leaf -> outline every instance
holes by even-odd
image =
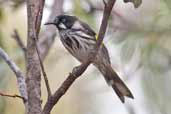
[[[137,8],[142,4],[142,0],[124,0],[125,3],[130,2],[132,2],[133,3],[135,8]]]

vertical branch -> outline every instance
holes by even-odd
[[[47,91],[48,95],[48,100],[51,95],[51,91],[48,79],[45,71],[43,63],[40,56],[40,53],[37,42],[37,39],[35,39],[36,47],[37,54],[39,59],[40,65],[44,79]]]
[[[40,88],[40,76],[39,61],[43,72],[44,70],[43,63],[40,61],[44,59],[48,52],[51,46],[56,35],[56,30],[53,28],[47,29],[47,31],[43,31],[40,36],[42,38],[38,39],[38,44],[36,41],[39,33],[41,22],[42,14],[43,12],[44,0],[27,0],[27,4],[28,22],[28,31],[27,50],[27,77],[26,81],[28,89],[29,109],[29,114],[39,114],[41,111],[41,101],[40,99],[41,95]],[[52,11],[50,16],[49,19],[51,19],[54,15],[59,14],[62,12],[62,8],[63,0],[55,0],[52,7]],[[36,52],[37,52],[39,53],[38,57]],[[45,72],[42,73],[46,76]]]
[[[35,22],[36,36],[38,36],[34,39],[36,46],[36,50],[40,64],[40,65],[42,72],[45,82],[45,84],[47,89],[48,95],[48,99],[51,95],[51,92],[50,87],[46,73],[44,67],[43,63],[40,56],[40,53],[37,42],[38,42],[38,37],[40,29],[41,23],[43,12],[44,4],[44,0],[40,0],[39,8],[36,16],[36,24]]]
[[[28,114],[40,114],[42,110],[41,107],[41,72],[39,66],[39,60],[36,51],[36,46],[35,39],[36,39],[38,35],[36,31],[38,31],[38,27],[40,27],[40,25],[38,26],[36,22],[37,18],[36,16],[40,9],[40,7],[39,5],[41,4],[40,0],[27,0],[27,7],[28,29],[27,44],[26,61],[27,64],[26,69],[27,70],[26,73],[27,77],[26,80],[28,95],[28,104],[29,110]]]
[[[46,31],[41,32],[41,38],[38,42],[38,47],[36,42],[34,41],[38,38],[38,34],[39,34],[42,17],[43,12],[44,0],[27,0],[27,4],[28,24],[28,31],[27,46],[26,48],[21,40],[19,35],[17,31],[14,31],[14,37],[18,44],[22,49],[25,54],[26,58],[27,68],[26,67],[27,72],[26,83],[25,82],[25,77],[24,75],[16,65],[0,47],[0,55],[6,62],[10,67],[16,75],[20,93],[22,98],[23,98],[26,109],[26,114],[40,114],[41,110],[41,99],[40,80],[41,80],[40,75],[40,68],[39,70],[40,64],[43,69],[45,69],[42,67],[43,65],[41,61],[39,65],[39,60],[40,56],[43,60],[44,59],[48,52],[52,44],[56,34],[56,30],[52,27],[51,28],[47,27]],[[63,0],[54,0],[53,6],[52,7],[52,11],[50,15],[49,20],[56,15],[61,14],[62,10],[62,8]],[[19,97],[21,96],[16,95],[0,94],[3,96],[15,97]],[[37,56],[37,55],[36,51],[39,52],[38,48],[40,48],[40,54],[42,54]],[[28,87],[28,90],[27,89],[26,87]],[[45,72],[42,73],[45,74]],[[27,93],[27,91],[28,92],[28,96]]]
[[[40,28],[42,19],[44,6],[45,0],[40,0],[38,9],[36,17],[35,27],[36,31],[36,35],[40,35],[39,34]],[[38,37],[39,36],[37,36],[37,37]]]
[[[101,26],[99,30],[98,38],[96,39],[98,39],[97,42],[96,46],[96,50],[98,50],[102,42],[103,41],[107,26],[109,17],[111,13],[111,12],[116,0],[108,0],[107,4],[105,1],[106,0],[103,0],[105,6],[103,7],[105,7],[103,13],[103,18],[101,24]]]

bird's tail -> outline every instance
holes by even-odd
[[[104,68],[104,64],[103,67],[98,67],[98,68],[103,75],[105,79],[110,86],[112,86],[112,87],[122,102],[123,104],[125,101],[125,96],[133,99],[134,98],[131,92],[127,86],[125,84],[119,77],[117,73],[112,69],[111,65],[105,65],[105,66]]]

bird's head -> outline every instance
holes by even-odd
[[[96,35],[94,31],[89,27],[89,25],[79,20],[76,16],[64,15],[58,15],[60,16],[56,16],[55,18],[52,22],[48,22],[44,24],[47,25],[54,25],[58,28],[59,32],[61,30],[70,30],[68,29],[75,30],[80,30],[85,31],[83,32],[89,35],[94,36]]]
[[[58,15],[60,16],[56,16],[54,20],[52,22],[48,22],[44,24],[47,25],[55,25],[58,29],[59,30],[71,29],[76,22],[77,21],[79,20],[74,16],[64,15]]]

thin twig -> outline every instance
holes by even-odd
[[[13,95],[7,94],[0,92],[0,96],[10,97],[15,98],[19,98],[23,100],[25,99],[21,96],[16,94]]]
[[[45,0],[40,0],[40,2],[36,16],[35,27],[36,31],[36,35],[39,35],[41,23],[42,21],[43,12]]]
[[[50,87],[46,73],[44,67],[43,63],[41,59],[39,49],[38,48],[37,39],[35,39],[36,47],[37,54],[39,59],[41,69],[44,79],[47,91],[48,95],[48,100],[51,95],[51,91]]]
[[[99,32],[98,39],[95,49],[95,53],[90,54],[90,57],[86,63],[82,63],[80,66],[74,67],[72,73],[71,72],[67,78],[51,97],[49,98],[44,107],[43,110],[42,114],[50,114],[50,112],[54,106],[59,100],[67,91],[69,88],[78,77],[84,73],[84,72],[91,63],[93,60],[93,59],[96,55],[97,54],[100,47],[104,38],[104,37],[106,30],[109,17],[112,9],[116,0],[109,0],[105,5],[105,9],[104,9],[102,22]]]
[[[41,69],[45,82],[46,88],[47,88],[48,96],[48,100],[51,95],[51,93],[50,86],[48,80],[47,75],[45,71],[44,66],[42,60],[40,56],[40,52],[38,46],[38,36],[40,29],[41,22],[43,13],[44,4],[44,0],[40,0],[40,2],[37,14],[36,13],[36,18],[35,25],[36,33],[35,31],[36,35],[35,34],[36,37],[34,39],[36,49],[39,61]]]
[[[16,41],[19,47],[23,50],[24,54],[26,53],[26,47],[21,39],[21,37],[20,37],[18,32],[15,28],[14,30],[14,34],[12,35],[12,39],[13,37]]]

